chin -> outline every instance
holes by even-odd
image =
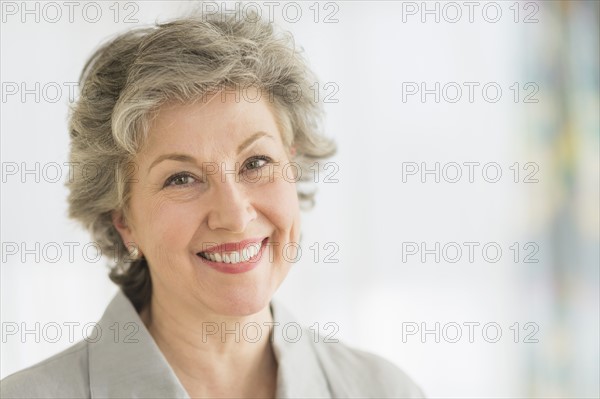
[[[233,274],[220,273],[206,266],[204,261],[198,264],[197,283],[194,288],[196,300],[202,303],[214,314],[230,317],[240,317],[249,316],[263,311],[269,304],[274,294],[288,274],[289,270],[289,265],[277,262],[271,263],[264,258],[257,268],[245,273]]]
[[[240,317],[249,316],[260,312],[268,306],[272,297],[272,294],[266,294],[260,295],[255,293],[255,294],[246,295],[242,294],[232,295],[227,295],[227,297],[219,298],[213,307],[213,309],[216,313],[232,317]]]

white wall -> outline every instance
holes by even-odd
[[[339,90],[333,97],[338,103],[327,103],[327,132],[339,142],[337,184],[320,183],[316,209],[304,215],[304,255],[276,295],[306,324],[334,322],[339,326],[338,338],[391,359],[416,380],[430,397],[521,397],[527,394],[527,350],[536,344],[523,344],[523,323],[535,322],[544,334],[539,315],[528,311],[522,259],[516,264],[510,246],[517,241],[522,246],[538,233],[528,217],[532,184],[523,184],[525,162],[538,163],[537,179],[548,178],[551,169],[527,153],[527,136],[520,119],[538,105],[514,102],[510,85],[524,83],[518,58],[522,37],[542,28],[542,24],[515,23],[511,2],[498,3],[503,15],[497,23],[487,22],[482,13],[485,2],[474,9],[473,22],[469,22],[468,9],[460,1],[461,21],[450,23],[456,12],[440,2],[441,18],[437,24],[433,15],[408,15],[413,6],[421,8],[421,2],[359,2],[318,3],[320,13],[316,24],[313,3],[302,3],[302,16],[297,23],[288,22],[295,14],[289,7],[287,23],[282,12],[285,2],[275,9],[276,21],[295,36],[320,78],[321,94],[331,93],[333,82]],[[68,21],[68,9],[58,1],[63,16],[57,23],[49,23],[55,12],[39,3],[40,21],[35,23],[33,15],[21,15],[22,2],[15,2],[18,14],[4,8],[1,32],[3,98],[1,123],[2,185],[2,242],[42,246],[58,242],[64,254],[56,263],[47,262],[53,250],[36,262],[33,255],[9,255],[4,248],[1,275],[1,306],[3,329],[1,378],[70,346],[67,336],[55,344],[33,335],[5,335],[10,326],[33,328],[34,324],[78,322],[75,341],[81,338],[81,325],[97,320],[116,289],[108,280],[104,261],[86,262],[81,246],[90,240],[85,232],[66,217],[66,190],[62,182],[49,182],[55,171],[45,164],[67,162],[68,140],[66,120],[69,97],[65,82],[76,82],[85,60],[103,39],[136,25],[122,22],[129,11],[142,23],[165,20],[191,7],[186,2],[146,1],[120,5],[119,23],[115,23],[112,2],[98,2],[103,16],[94,24],[82,17],[83,2],[75,11],[73,24]],[[431,254],[423,263],[417,254],[402,262],[402,243],[460,243],[464,253],[458,262],[434,261]],[[417,95],[402,100],[403,82],[442,83],[457,82],[463,90],[463,98],[454,104],[446,101],[452,90],[436,104],[431,94],[423,104]],[[453,322],[462,326],[463,337],[458,343],[436,342],[431,334],[422,343],[419,334],[402,341],[402,322],[448,325]],[[462,165],[462,178],[458,183],[434,182],[431,174],[423,184],[419,175],[403,177],[403,162],[447,165],[450,161]],[[8,95],[6,82],[24,83],[29,88],[54,82],[64,90],[58,102],[47,101],[56,95],[50,86],[37,103],[33,96]],[[325,242],[338,244],[337,263],[311,262],[312,253],[306,248],[318,241],[323,257]],[[34,175],[8,175],[13,162],[21,168],[23,161],[29,169],[39,161],[42,176],[37,183]],[[481,247],[488,242],[497,243],[504,252],[495,264],[482,258]],[[485,181],[481,165],[494,162],[500,166],[503,176],[497,184]],[[503,329],[498,343],[487,343],[480,328],[491,321]],[[495,103],[484,100],[481,89],[489,81],[502,87],[502,97]],[[464,242],[478,242],[473,263],[469,262]],[[473,343],[469,342],[464,322],[478,322]],[[472,183],[468,181],[466,162],[479,162]],[[466,82],[478,82],[473,102],[469,102]],[[515,344],[510,326],[519,321],[522,335]],[[515,184],[510,166],[520,162],[520,182]],[[80,243],[71,262],[65,242]],[[549,248],[540,246],[537,259],[548,259]],[[336,23],[324,23],[323,18],[333,12]],[[495,18],[494,8],[487,8],[487,19]],[[536,15],[543,23],[545,10],[542,6]],[[445,330],[451,339],[455,330]],[[520,21],[529,10],[521,10]],[[449,179],[456,170],[447,169]],[[485,177],[494,178],[493,169]]]

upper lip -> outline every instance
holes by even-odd
[[[202,253],[216,253],[229,252],[240,251],[245,248],[254,244],[260,245],[266,237],[260,237],[258,238],[252,238],[237,242],[233,242],[225,243],[213,246],[203,250]]]

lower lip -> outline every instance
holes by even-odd
[[[268,238],[265,238],[262,243],[258,254],[251,258],[245,262],[240,262],[235,264],[231,264],[220,262],[215,262],[198,255],[195,256],[204,263],[214,269],[220,272],[230,274],[237,274],[247,272],[257,267],[261,260],[265,249],[267,245]]]

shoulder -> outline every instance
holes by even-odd
[[[86,341],[82,341],[39,363],[8,376],[0,381],[0,390],[3,398],[30,398],[53,397],[89,397],[88,351]]]
[[[314,343],[315,351],[331,385],[332,392],[335,397],[370,397],[393,398],[425,398],[424,394],[406,373],[389,361],[377,355],[357,349],[340,342],[329,342],[320,338],[319,343]]]
[[[310,390],[310,394],[302,395],[302,397],[320,397],[324,396],[340,398],[352,397],[397,398],[425,398],[424,394],[417,384],[405,373],[392,363],[377,355],[354,348],[342,342],[333,342],[319,334],[315,336],[313,331],[303,327],[300,340],[290,341],[285,339],[285,328],[274,334],[274,347],[281,365],[291,371],[288,376],[287,384],[298,384],[302,387],[295,386],[290,392],[305,392],[304,387],[315,387],[317,382],[322,382],[323,390]],[[271,308],[274,319],[280,326],[290,323],[300,326],[282,304],[277,301],[271,301]]]

